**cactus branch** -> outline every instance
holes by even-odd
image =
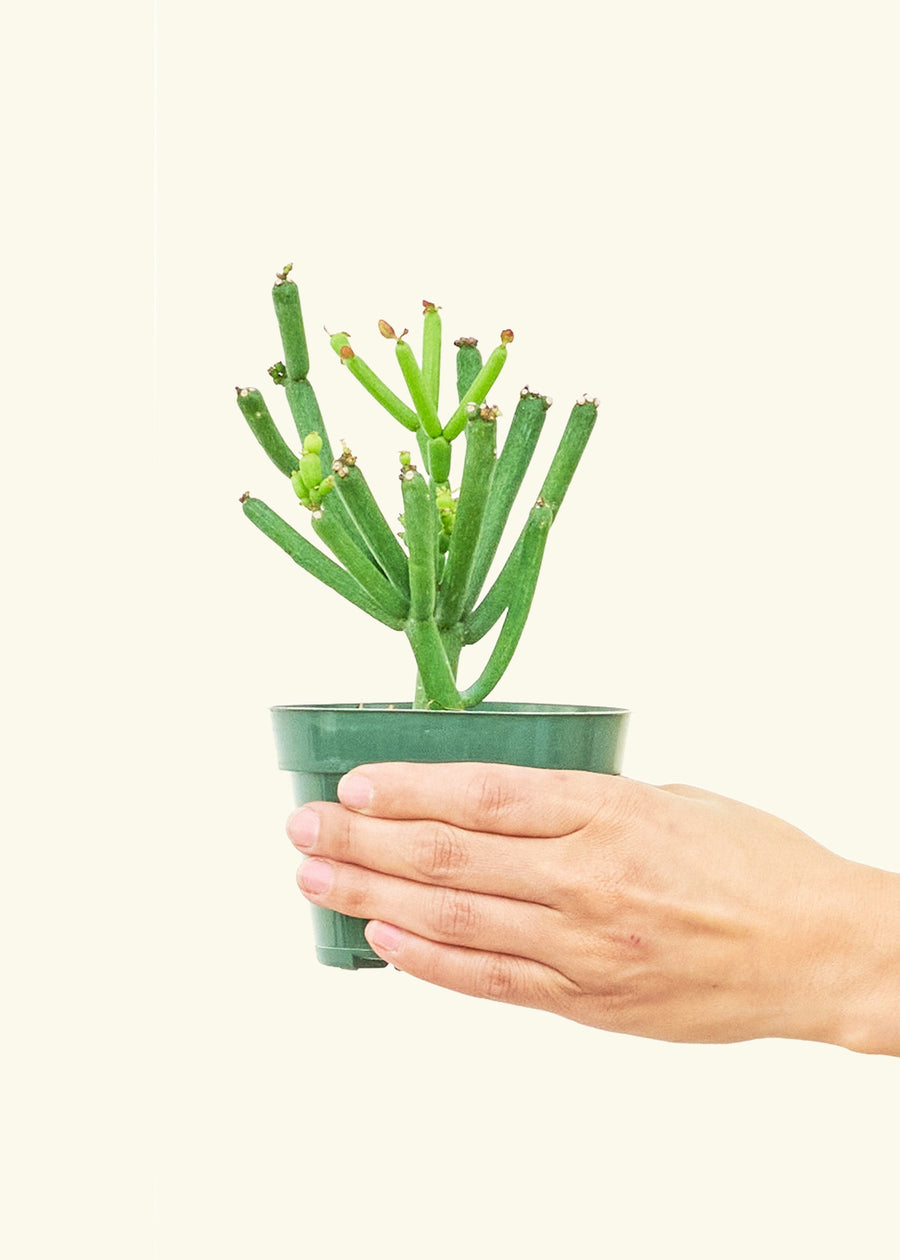
[[[466,452],[455,520],[436,613],[438,624],[441,629],[455,625],[462,613],[472,565],[489,498],[489,491],[495,463],[496,417],[488,408],[483,409],[469,421],[466,432]]]
[[[419,418],[377,375],[362,358],[353,351],[346,334],[337,334],[331,338],[331,344],[338,354],[342,362],[372,397],[406,428],[414,432],[419,429]]]
[[[542,430],[547,411],[551,403],[548,397],[524,389],[520,395],[505,442],[496,463],[483,523],[472,564],[464,606],[464,612],[469,612],[476,602],[496,553],[505,526]]]
[[[427,482],[411,463],[403,469],[400,476],[404,507],[404,531],[409,553],[410,606],[409,613],[411,619],[422,621],[433,617],[436,593],[436,542],[438,527],[437,508]]]
[[[393,586],[357,542],[327,501],[312,513],[312,528],[340,562],[377,605],[393,618],[405,620],[409,611],[409,599]]]
[[[308,379],[293,381],[289,380],[285,385],[287,399],[302,445],[311,433],[317,434],[322,440],[321,455],[323,464],[328,468],[333,462],[333,452],[313,387]],[[356,530],[342,502],[335,502],[332,507],[332,512],[337,514],[348,529]],[[365,544],[360,535],[356,540],[365,550]]]
[[[424,316],[423,327],[422,372],[428,396],[435,413],[439,410],[440,400],[440,384],[442,329],[439,309],[434,303],[423,299]]]
[[[241,499],[244,515],[302,568],[353,604],[383,624],[398,631],[404,627],[404,619],[387,613],[348,572],[325,555],[263,502],[248,495]]]
[[[272,291],[272,296],[284,351],[284,363],[288,379],[293,380],[305,379],[309,369],[309,358],[298,287],[288,276],[292,266],[288,265],[277,278]]]
[[[256,389],[236,387],[237,403],[255,437],[276,467],[288,477],[298,466],[299,457],[286,443],[277,428],[260,391]]]
[[[451,447],[445,438],[439,436],[428,440],[427,447],[427,467],[434,483],[440,485],[449,482],[451,462]]]
[[[457,340],[454,344],[457,348],[456,368],[458,401],[462,401],[483,366],[481,353],[477,348],[477,339],[472,337],[465,337]]]
[[[598,411],[597,400],[584,398],[573,407],[563,434],[540,492],[540,497],[551,507],[555,518],[596,422]]]
[[[464,429],[468,416],[467,406],[472,403],[479,405],[484,402],[488,392],[499,376],[507,356],[507,346],[514,340],[511,330],[504,330],[501,334],[501,344],[494,349],[461,399],[457,408],[444,428],[444,435],[450,442]]]
[[[380,567],[394,587],[408,598],[409,594],[409,574],[407,557],[399,541],[385,518],[351,452],[345,447],[343,455],[333,462],[334,482],[337,493]]]
[[[333,456],[331,447],[313,387],[308,379],[294,381],[290,380],[285,383],[286,397],[301,444],[311,432],[316,432],[323,440],[323,459],[329,464]]]
[[[478,679],[472,686],[460,693],[463,707],[468,708],[481,702],[497,684],[508,666],[519,642],[531,605],[549,530],[553,520],[552,509],[539,503],[532,509],[521,539],[520,560],[506,618],[488,661]]]
[[[401,337],[396,340],[395,353],[421,425],[426,434],[432,438],[441,437],[442,429],[435,406],[431,399],[426,383],[411,346]]]
[[[463,620],[463,644],[469,645],[479,641],[483,636],[489,632],[508,607],[518,580],[519,569],[523,539],[527,525],[527,521],[521,533],[500,572],[480,603]]]
[[[439,631],[433,617],[420,620],[410,618],[405,630],[416,660],[418,672],[415,707],[429,708],[459,709],[465,707],[455,683],[454,672]]]

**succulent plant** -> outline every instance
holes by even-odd
[[[483,590],[552,399],[522,388],[501,451],[497,451],[498,409],[485,401],[505,363],[514,334],[506,329],[485,362],[473,337],[456,340],[456,403],[446,423],[440,420],[441,316],[435,303],[424,300],[421,363],[404,331],[398,335],[385,320],[378,321],[381,334],[392,342],[410,402],[403,401],[354,350],[345,332],[329,338],[342,365],[394,419],[415,436],[419,453],[414,464],[410,450],[401,451],[402,532],[395,533],[375,499],[349,447],[333,452],[309,377],[309,359],[299,292],[288,265],[277,276],[272,295],[285,357],[268,370],[273,382],[284,388],[299,440],[299,453],[282,438],[259,389],[238,387],[237,402],[252,432],[273,463],[287,477],[328,555],[249,492],[241,498],[244,514],[300,566],[380,622],[407,635],[418,667],[414,708],[466,709],[479,704],[491,692],[510,663],[529,613],[548,534],[595,423],[598,403],[586,397],[575,403],[537,499],[488,592]],[[487,635],[502,616],[503,622],[483,670],[470,686],[460,690],[456,678],[462,649]],[[463,433],[465,451],[458,489],[453,490],[451,467],[454,444]]]

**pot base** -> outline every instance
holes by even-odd
[[[311,904],[317,960],[323,965],[345,969],[355,969],[386,967],[388,963],[374,953],[365,938],[364,931],[367,921],[340,914],[322,907]]]

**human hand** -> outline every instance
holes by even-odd
[[[318,802],[294,812],[287,826],[293,844],[313,858],[302,865],[297,880],[309,900],[370,921],[365,934],[377,953],[406,973],[459,992],[545,1009],[596,1027],[674,1041],[724,1042],[771,1036],[827,1041],[857,1049],[900,1054],[900,877],[845,861],[780,819],[740,803],[685,786],[655,787],[615,776],[471,764],[410,765],[395,763],[358,768],[340,782],[340,804]]]

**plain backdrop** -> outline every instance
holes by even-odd
[[[6,151],[4,469],[6,820],[3,864],[5,1255],[170,1260],[380,1256],[409,1260],[502,1256],[897,1257],[898,1064],[804,1042],[688,1047],[621,1037],[432,989],[394,971],[343,973],[317,967],[284,827],[290,788],[275,766],[266,707],[275,702],[407,698],[413,682],[406,644],[314,585],[241,517],[237,499],[247,488],[286,511],[285,485],[253,443],[234,404],[233,386],[261,383],[280,352],[268,294],[275,271],[291,260],[302,287],[316,383],[334,439],[346,437],[389,496],[401,437],[341,372],[321,329],[350,329],[360,350],[391,371],[375,320],[416,328],[423,297],[440,303],[448,336],[517,333],[495,400],[508,414],[521,384],[552,394],[551,436],[583,391],[601,398],[599,429],[554,531],[530,624],[497,698],[623,704],[633,711],[625,773],[654,782],[691,781],[781,814],[851,859],[898,869],[898,383],[900,20],[892,2],[628,3],[320,3],[39,4],[12,18],[5,76]]]

